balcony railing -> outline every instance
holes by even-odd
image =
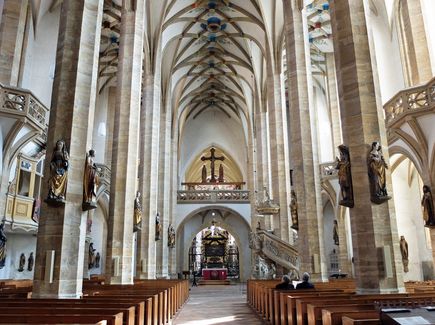
[[[321,179],[330,179],[337,178],[338,176],[338,171],[336,168],[337,163],[335,161],[333,162],[323,163],[319,165],[320,169],[320,175]]]
[[[402,90],[384,105],[387,123],[390,124],[396,121],[410,112],[429,110],[435,108],[435,77],[427,83],[427,84]]]
[[[18,117],[25,117],[36,125],[42,132],[43,138],[48,124],[48,115],[49,109],[41,103],[31,91],[19,88],[7,86],[0,84],[0,114],[5,113],[9,115],[14,115]]]
[[[250,203],[250,198],[249,191],[237,190],[189,190],[185,191],[181,190],[177,192],[177,200],[179,204],[188,203]]]

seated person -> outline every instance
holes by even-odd
[[[294,289],[294,287],[292,283],[290,282],[290,278],[286,275],[285,274],[282,278],[282,282],[276,285],[275,289],[284,290],[290,290]]]
[[[313,284],[309,282],[310,277],[309,273],[305,272],[302,277],[303,282],[297,284],[296,289],[314,289],[314,285]]]

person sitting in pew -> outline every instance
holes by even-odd
[[[276,285],[275,288],[275,289],[282,290],[290,290],[294,289],[294,287],[292,283],[290,282],[290,278],[286,275],[285,274],[282,278],[282,282]]]
[[[303,280],[301,283],[297,284],[296,289],[314,289],[314,285],[313,284],[309,282],[310,277],[309,273],[305,272],[302,277],[302,281]]]

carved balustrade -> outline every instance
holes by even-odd
[[[338,171],[336,168],[337,162],[333,161],[335,162],[331,162],[323,163],[319,165],[320,169],[320,173],[321,179],[330,179],[337,178],[338,176]]]
[[[14,116],[19,117],[24,117],[38,128],[41,132],[43,139],[46,135],[49,115],[48,116],[49,109],[41,103],[31,91],[19,88],[7,86],[0,84],[0,115]]]
[[[412,112],[423,112],[426,110],[430,110],[435,108],[435,78],[434,78],[426,84],[406,89],[401,91],[385,104],[384,108],[386,120],[389,125],[397,121],[402,117]]]
[[[288,269],[296,275],[299,275],[300,261],[298,251],[290,244],[280,239],[276,236],[266,231],[259,231],[258,234],[260,238],[261,242],[262,253],[267,257],[272,260],[276,263]]]
[[[249,191],[237,190],[181,190],[177,192],[177,200],[179,204],[188,203],[250,203],[250,198]]]

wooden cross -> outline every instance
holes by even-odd
[[[204,157],[206,156],[201,157],[202,162],[203,161],[210,160],[210,164],[211,176],[210,182],[216,182],[215,173],[215,161],[218,160],[222,161],[225,159],[222,155],[222,157],[216,157],[215,154],[215,149],[211,147],[210,152],[211,153],[210,157]]]

